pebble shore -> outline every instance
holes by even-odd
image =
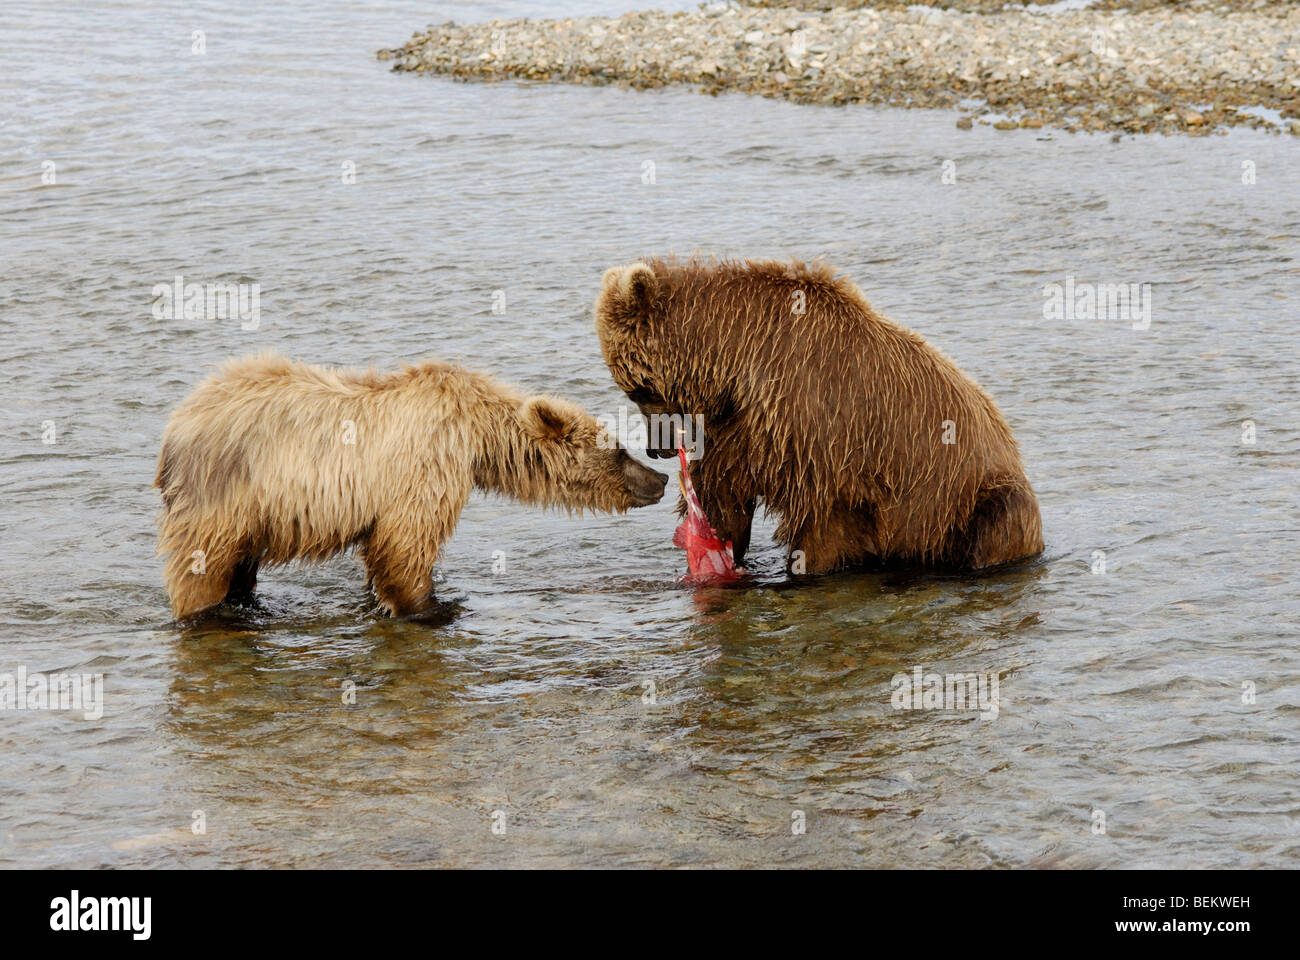
[[[465,80],[520,80],[622,85],[642,89],[688,84],[711,94],[734,91],[815,104],[866,103],[958,109],[960,128],[983,122],[999,129],[1055,127],[1070,130],[1203,135],[1235,124],[1300,135],[1300,5],[1221,1],[1217,4],[1129,1],[1130,10],[1109,3],[1105,9],[1069,10],[1031,6],[983,13],[985,0],[949,0],[971,10],[891,4],[822,8],[807,0],[788,6],[740,6],[717,4],[692,12],[639,11],[615,18],[589,17],[558,20],[496,20],[482,24],[432,26],[402,47],[378,52],[398,70],[442,74]]]

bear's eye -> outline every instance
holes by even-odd
[[[627,393],[628,398],[633,402],[639,404],[643,404],[660,403],[659,398],[653,389],[647,385],[641,385]]]

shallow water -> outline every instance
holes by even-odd
[[[76,866],[389,865],[1298,866],[1297,635],[1297,353],[1292,333],[1300,196],[1295,140],[1242,131],[1210,139],[1109,139],[1035,132],[956,131],[951,113],[811,108],[744,97],[555,86],[473,85],[393,73],[373,55],[431,21],[553,12],[547,3],[290,4],[41,4],[0,25],[0,155],[0,355],[4,377],[0,483],[0,669],[104,674],[104,718],[54,711],[0,712],[0,864]],[[168,411],[222,357],[271,347],[314,362],[388,365],[437,354],[614,415],[622,400],[603,367],[589,312],[603,268],[643,254],[700,248],[727,254],[826,257],[856,279],[880,312],[925,334],[989,389],[1016,431],[1043,508],[1047,552],[1037,564],[981,579],[838,576],[795,587],[785,582],[769,521],[756,532],[749,589],[683,589],[669,501],[622,517],[572,518],[479,497],[469,505],[441,566],[442,623],[419,625],[376,618],[355,559],[267,572],[259,601],[183,631],[169,621],[154,544],[156,446]],[[260,283],[262,322],[154,319],[152,288],[177,276]],[[914,669],[1000,674],[1000,713],[892,709],[890,678]],[[1152,322],[1044,319],[1044,283],[1152,283]],[[193,29],[206,30],[206,54],[190,53]]]

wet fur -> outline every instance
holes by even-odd
[[[777,540],[803,555],[810,574],[866,564],[895,563],[978,569],[1029,557],[1042,551],[1040,512],[1010,429],[989,396],[948,358],[918,335],[877,315],[855,285],[823,264],[697,259],[652,259],[607,270],[594,309],[604,357],[616,383],[648,413],[705,414],[705,455],[692,472],[709,520],[743,559],[758,504],[778,518]],[[956,443],[942,444],[945,419],[956,422]],[[794,291],[803,291],[807,308],[801,316],[793,312]]]
[[[413,614],[430,606],[433,565],[473,488],[501,493],[526,504],[619,512],[647,501],[644,487],[656,474],[627,457],[625,450],[600,446],[600,425],[580,408],[559,398],[525,395],[484,375],[432,360],[391,373],[338,370],[297,363],[273,354],[230,361],[178,406],[166,428],[155,481],[163,500],[158,552],[167,554],[164,577],[176,618],[185,617],[254,589],[259,566],[296,560],[319,561],[357,546],[378,600],[390,614]],[[203,551],[203,573],[194,572],[194,551]],[[349,420],[354,426],[355,444],[344,443]]]

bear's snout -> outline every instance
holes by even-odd
[[[624,465],[624,476],[627,489],[635,501],[638,507],[656,503],[663,497],[668,478],[666,474],[650,469],[634,459],[628,458]]]

